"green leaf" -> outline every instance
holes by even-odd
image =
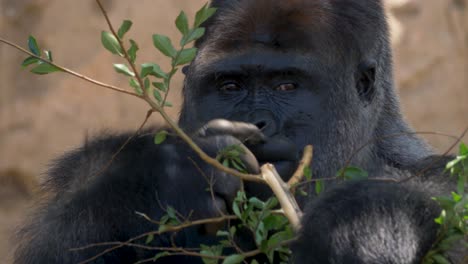
[[[166,92],[167,90],[167,88],[164,83],[158,82],[152,82],[152,85],[159,90],[163,92]]]
[[[145,64],[141,64],[142,69],[141,70],[140,76],[143,78],[149,75],[156,76],[154,77],[162,78],[164,79],[168,77],[168,74],[165,73],[158,64],[152,63],[143,63]]]
[[[223,246],[222,245],[208,246],[204,245],[200,245],[201,249],[200,254],[210,256],[221,256],[223,250]],[[204,264],[218,264],[218,260],[216,259],[206,258],[202,258]]]
[[[451,262],[447,260],[447,258],[442,255],[438,254],[433,255],[432,257],[435,261],[435,263],[440,264],[450,264]]]
[[[161,95],[159,91],[155,89],[153,91],[153,96],[158,102],[162,102],[162,100],[163,100]]]
[[[241,218],[241,215],[243,214],[241,214],[239,206],[237,202],[234,202],[233,205],[233,211],[236,216],[240,218]]]
[[[170,254],[170,253],[166,251],[162,252],[161,252],[155,255],[152,259],[153,262],[157,262],[155,261],[163,257],[171,255]]]
[[[173,104],[167,101],[165,101],[164,104],[165,107],[173,107]]]
[[[28,39],[28,46],[30,51],[37,56],[41,56],[41,52],[36,40],[33,36],[30,35]]]
[[[461,143],[459,147],[459,154],[462,155],[468,155],[468,146],[463,143]]]
[[[176,66],[186,64],[192,61],[195,57],[197,52],[197,48],[188,48],[190,49],[185,49],[180,52],[176,59],[175,64]]]
[[[163,130],[159,131],[155,136],[154,138],[154,142],[157,146],[158,145],[162,143],[166,140],[168,133],[167,131]]]
[[[50,51],[45,50],[44,52],[46,56],[46,57],[51,63],[53,61],[52,52]]]
[[[34,64],[40,61],[41,60],[35,57],[29,56],[31,57],[26,58],[22,63],[23,64],[21,64],[23,68],[27,67],[29,65]]]
[[[339,176],[343,176],[345,180],[364,180],[368,178],[368,174],[365,170],[355,167],[350,166],[342,169],[338,171],[337,175]]]
[[[208,7],[208,4],[206,4],[197,12],[195,17],[194,28],[198,28],[201,24],[211,17],[216,12],[216,8],[214,8]]]
[[[229,232],[224,230],[218,230],[216,234],[216,236],[221,237],[229,237]]]
[[[243,255],[237,254],[233,254],[235,255],[231,255],[224,259],[223,264],[236,264],[241,263],[244,259],[245,257]]]
[[[131,78],[129,82],[129,84],[133,89],[134,87],[134,91],[139,95],[143,95],[143,91],[138,82],[138,81],[132,78]]]
[[[171,219],[177,218],[176,215],[176,211],[172,206],[168,206],[167,209],[167,213],[170,218],[173,218]],[[167,135],[167,131],[163,130],[159,132],[158,133],[155,138],[155,142],[156,141],[156,137],[158,137],[158,134],[164,135],[163,141],[159,142],[161,143],[156,143],[156,142],[154,143],[158,144],[162,143],[165,139]]]
[[[192,30],[181,40],[181,45],[184,46],[189,43],[202,37],[205,33],[205,28],[196,28]]]
[[[40,64],[31,70],[31,72],[37,74],[42,75],[51,73],[55,72],[62,71],[62,70],[53,65],[52,65],[48,63],[43,63],[41,64]]]
[[[312,179],[312,172],[310,166],[305,166],[303,170],[303,173],[306,180],[309,181]]]
[[[463,195],[465,191],[465,186],[466,182],[465,181],[465,177],[461,176],[459,176],[457,180],[457,190],[458,194]]]
[[[114,68],[117,72],[125,75],[131,77],[135,77],[135,74],[124,64],[113,64]]]
[[[153,35],[153,43],[156,48],[162,53],[167,56],[173,58],[176,56],[177,52],[173,46],[170,39],[166,36],[158,34],[154,34],[156,35]]]
[[[117,34],[120,39],[122,39],[124,36],[130,29],[133,23],[129,20],[124,20],[122,24],[119,29]]]
[[[138,52],[139,48],[136,42],[132,39],[129,40],[131,45],[127,52],[129,56],[132,63],[134,63],[136,59],[137,55],[137,50]]]
[[[149,234],[146,239],[145,244],[150,244],[154,239],[154,234]]]
[[[150,82],[149,78],[145,78],[144,81],[145,90],[149,90],[147,89],[150,88]]]
[[[323,180],[319,180],[315,182],[315,191],[318,196],[323,190],[324,188],[324,182]]]
[[[185,11],[181,11],[177,18],[175,22],[176,26],[181,33],[185,36],[188,33],[189,29],[188,20],[186,14],[183,12]]]
[[[102,31],[101,34],[101,41],[104,47],[109,51],[114,54],[115,54],[119,55],[123,57],[123,52],[117,39],[112,33],[106,31]]]
[[[160,226],[159,224],[158,231],[159,232],[163,232],[167,230],[168,230],[169,227],[167,225],[161,224]]]

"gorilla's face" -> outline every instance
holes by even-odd
[[[331,155],[323,158],[330,162],[338,156],[343,161],[343,156],[349,153],[356,143],[363,141],[357,135],[362,123],[362,131],[368,130],[369,125],[362,121],[363,117],[360,109],[366,107],[359,96],[358,86],[367,85],[354,76],[360,76],[360,70],[351,71],[340,65],[327,65],[315,56],[298,53],[270,50],[262,48],[253,48],[220,57],[201,52],[199,58],[188,68],[185,92],[185,102],[181,117],[181,125],[191,132],[213,119],[220,118],[251,123],[259,127],[267,137],[280,137],[287,138],[295,144],[299,153],[306,144],[312,144],[317,151],[323,150]],[[363,138],[369,136],[362,134]]]
[[[307,143],[315,146],[314,169],[326,174],[335,172],[355,150],[373,137],[384,102],[382,84],[383,80],[376,80],[378,59],[377,43],[384,40],[377,37],[380,33],[364,21],[355,28],[349,26],[358,21],[353,17],[347,17],[331,11],[335,5],[347,5],[345,1],[328,5],[318,1],[303,1],[301,5],[291,6],[282,2],[260,1],[241,1],[228,4],[226,8],[221,4],[216,16],[207,25],[207,34],[197,45],[199,51],[196,60],[187,68],[184,92],[184,103],[180,118],[180,125],[188,131],[193,131],[209,121],[218,118],[252,123],[260,127],[267,137],[282,137],[292,141],[299,153]],[[373,152],[372,147],[364,149],[354,161],[354,165],[365,168]],[[370,8],[381,9],[378,3],[371,1],[367,3],[357,2],[356,8],[366,10]],[[337,12],[345,7],[336,7]]]

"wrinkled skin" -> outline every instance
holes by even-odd
[[[292,0],[284,1],[248,0],[230,1],[216,0],[211,4],[219,9],[216,15],[205,23],[206,35],[195,44],[200,49],[195,60],[185,68],[184,100],[179,123],[208,154],[214,157],[218,151],[231,144],[238,144],[247,151],[242,158],[250,173],[257,173],[261,164],[271,162],[277,167],[283,179],[287,180],[296,167],[305,145],[314,145],[313,174],[316,178],[332,177],[351,158],[351,164],[369,172],[370,178],[404,179],[425,170],[425,174],[400,183],[389,181],[327,182],[325,193],[315,198],[312,183],[304,186],[309,195],[298,200],[305,213],[297,240],[292,246],[294,263],[419,263],[435,240],[437,228],[433,220],[441,211],[429,196],[448,193],[451,183],[440,173],[446,160],[435,157],[428,146],[414,135],[402,118],[394,88],[387,26],[381,1],[371,0]],[[179,139],[171,137],[160,146],[153,145],[152,136],[145,133],[129,143],[105,171],[98,173],[129,135],[103,135],[59,159],[50,171],[45,189],[52,195],[35,214],[32,222],[23,229],[15,263],[77,263],[96,255],[107,247],[73,251],[67,249],[104,241],[123,241],[154,229],[153,225],[135,214],[140,211],[157,220],[165,213],[164,207],[171,206],[184,216],[199,219],[230,213],[232,201],[241,185],[238,179],[215,170],[204,163]],[[215,231],[225,223],[190,228],[173,235],[157,236],[151,245],[158,247],[178,246],[191,248],[216,242]],[[123,247],[94,259],[92,263],[128,263],[154,256],[155,252],[132,247]],[[254,183],[244,183],[248,195],[265,198],[272,194],[268,188]],[[185,256],[173,256],[160,259],[157,263],[201,263],[200,258]],[[248,237],[240,237],[240,246],[247,250],[252,246]]]

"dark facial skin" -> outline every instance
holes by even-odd
[[[296,56],[286,53],[251,50],[242,54],[218,60],[206,66],[201,66],[199,71],[204,73],[195,86],[195,93],[200,100],[193,102],[198,114],[195,113],[198,124],[203,124],[212,119],[222,118],[256,124],[267,137],[278,136],[291,136],[286,133],[287,127],[293,120],[298,118],[297,114],[302,112],[309,113],[308,117],[310,121],[323,114],[320,105],[324,99],[324,91],[318,88],[319,76],[306,67],[306,62],[303,56]]]
[[[261,163],[271,162],[275,164],[280,174],[285,179],[289,178],[294,171],[302,148],[307,144],[307,135],[303,133],[295,133],[300,131],[304,132],[311,129],[302,127],[312,125],[322,116],[326,114],[325,109],[322,105],[326,99],[326,88],[320,88],[320,75],[306,67],[307,63],[303,56],[295,56],[289,53],[251,50],[245,53],[218,60],[207,64],[206,68],[202,66],[200,70],[203,74],[194,87],[196,100],[191,102],[196,110],[192,112],[197,118],[195,123],[201,125],[211,120],[221,118],[228,120],[255,124],[267,139],[263,144],[247,145]]]
[[[348,126],[340,122],[344,114],[347,121],[353,122],[353,118],[360,118],[360,116],[351,114],[360,109],[355,109],[360,103],[353,103],[353,99],[359,101],[359,92],[356,88],[372,90],[372,82],[366,79],[368,75],[363,75],[359,69],[352,73],[352,79],[356,74],[356,87],[339,85],[339,81],[347,78],[345,74],[337,74],[344,70],[338,65],[331,66],[323,63],[319,56],[299,54],[283,51],[266,49],[262,47],[255,47],[239,53],[230,54],[224,58],[208,59],[202,57],[187,70],[190,94],[186,96],[186,105],[182,113],[181,125],[188,130],[195,130],[212,120],[219,118],[253,124],[259,128],[266,138],[266,144],[258,145],[247,145],[261,163],[273,162],[283,178],[287,180],[293,173],[305,145],[312,144],[316,149],[326,149],[334,147],[328,135],[339,134],[335,139],[343,135],[336,131],[341,126]],[[353,89],[354,97],[332,98],[341,89]],[[323,156],[322,159],[330,162],[334,157]],[[321,151],[333,155],[337,155],[332,151]],[[340,153],[340,163],[344,160],[341,156],[347,153]],[[334,168],[327,167],[331,172]],[[342,142],[355,143],[344,140]],[[314,168],[319,171],[320,166]],[[320,162],[320,157],[315,159]]]

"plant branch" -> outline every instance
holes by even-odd
[[[131,246],[134,241],[144,238],[150,235],[159,235],[170,232],[176,232],[189,227],[200,225],[225,221],[230,220],[237,219],[237,216],[233,215],[223,215],[223,216],[212,218],[203,219],[189,222],[180,225],[174,226],[166,226],[165,230],[159,231],[152,231],[141,234],[128,240],[124,242],[106,242],[89,244],[85,246],[81,247],[75,248],[70,249],[70,251],[79,251],[95,247],[106,246],[113,246],[106,249],[90,258],[86,259],[78,264],[83,264],[88,263],[110,252],[122,247],[127,246]]]
[[[311,145],[307,145],[304,149],[303,156],[296,171],[287,183],[291,189],[291,190],[294,194],[295,186],[302,180],[304,176],[304,169],[308,166],[309,166],[312,160],[313,156],[313,146]]]
[[[277,198],[285,214],[294,230],[300,230],[300,220],[302,217],[302,212],[297,203],[294,196],[292,194],[289,189],[289,186],[283,181],[273,165],[271,164],[266,164],[261,167],[261,172],[263,177],[270,187]]]
[[[44,62],[54,66],[63,71],[74,76],[97,85],[117,92],[122,93],[140,98],[141,98],[141,96],[137,94],[115,86],[101,82],[78,73],[65,67],[59,65],[53,62],[48,61],[30,52],[23,48],[18,45],[8,41],[0,37],[0,42],[1,42],[10,46],[22,52],[38,59]]]
[[[147,92],[144,86],[144,82],[143,81],[140,77],[137,70],[135,63],[132,62],[128,53],[122,40],[117,34],[109,18],[107,13],[100,0],[96,0],[97,3],[108,25],[111,32],[117,40],[121,48],[124,55],[124,57],[129,63],[134,73],[139,84],[143,91],[145,97],[147,97]],[[157,108],[154,110],[161,111],[159,110],[161,109]]]
[[[193,141],[176,123],[164,110],[158,103],[150,99],[146,92],[140,98],[144,99],[155,111],[159,112],[163,118],[179,137],[189,145],[201,158],[203,160],[209,164],[222,171],[245,180],[257,182],[266,183],[265,182],[260,175],[247,174],[241,173],[233,169],[225,167],[216,160],[208,155],[200,148]],[[132,69],[135,73],[135,77],[142,88],[144,88],[142,79],[137,73],[135,64],[131,60],[127,53],[123,44],[121,40],[116,33],[104,8],[100,0],[96,0],[107,22],[112,33],[117,39],[124,53],[125,58],[130,65]]]

